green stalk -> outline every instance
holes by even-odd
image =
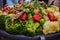
[[[44,15],[45,15],[42,10],[42,9],[38,0],[35,0],[34,3],[35,8],[39,8],[41,14]]]

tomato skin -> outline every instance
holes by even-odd
[[[11,13],[11,10],[8,6],[6,9],[6,13],[9,14]]]
[[[43,16],[39,13],[32,16],[32,17],[35,22],[39,22],[42,17]]]
[[[57,21],[57,19],[54,15],[54,14],[50,12],[49,14],[48,12],[48,17],[50,21]]]
[[[20,11],[16,10],[13,12],[15,15],[19,13],[19,12]]]
[[[16,10],[13,12],[17,18],[18,15],[20,14],[18,14],[19,12],[20,11]]]
[[[6,10],[11,10],[10,7],[7,7]]]
[[[27,15],[26,13],[25,13],[21,15],[20,18],[21,21],[26,21]]]
[[[9,14],[12,12],[10,10],[6,10],[6,13]]]

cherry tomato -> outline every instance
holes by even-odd
[[[52,21],[57,21],[57,19],[54,15],[53,13],[49,12],[48,15],[49,20]]]
[[[18,14],[19,12],[20,11],[16,10],[15,9],[14,14]]]
[[[20,11],[16,10],[13,12],[17,18],[18,15],[20,14],[18,14],[19,12]]]
[[[10,14],[11,12],[11,10],[8,6],[5,10],[7,14]]]
[[[42,17],[43,16],[39,13],[40,14],[36,14],[32,16],[32,17],[35,22],[39,22]]]
[[[25,13],[21,15],[20,18],[21,21],[26,21],[27,15],[26,13]]]
[[[9,14],[12,12],[10,10],[6,10],[6,13]]]

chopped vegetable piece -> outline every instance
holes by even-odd
[[[49,14],[48,12],[48,17],[50,21],[57,21],[57,19],[54,15],[54,14],[50,12]]]
[[[42,15],[40,14],[36,14],[32,16],[32,17],[35,22],[39,22],[42,17]]]
[[[27,15],[26,13],[25,13],[21,15],[20,18],[21,21],[26,21]]]
[[[40,21],[40,25],[43,26],[45,22],[45,19],[41,19]]]

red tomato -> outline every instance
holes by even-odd
[[[16,10],[15,9],[14,14],[18,14],[19,12],[20,11]]]
[[[50,21],[57,21],[57,19],[54,15],[54,14],[50,12],[49,14],[48,12],[48,17]]]
[[[9,14],[12,12],[10,10],[6,10],[6,13]]]
[[[21,15],[20,18],[21,21],[26,21],[27,15],[26,13],[25,13]]]
[[[17,18],[19,12],[20,11],[16,10],[12,13],[14,13]]]
[[[6,10],[11,10],[10,7],[7,7]]]
[[[40,14],[36,14],[32,16],[32,17],[35,22],[39,22],[42,17],[43,16],[39,13]]]
[[[11,10],[8,6],[6,9],[6,13],[9,14],[11,13]]]

